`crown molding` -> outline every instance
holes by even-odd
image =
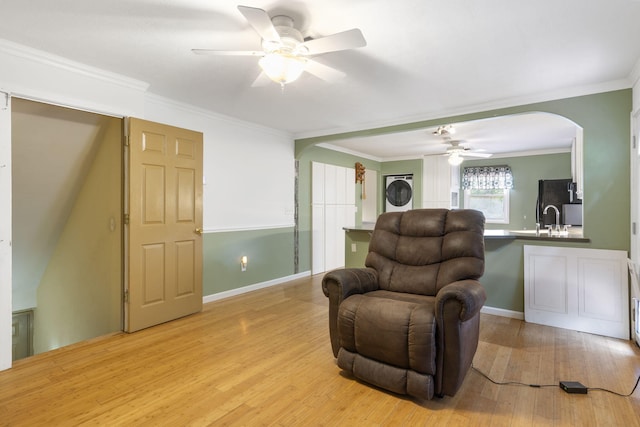
[[[253,131],[270,134],[277,137],[289,139],[293,141],[293,135],[288,132],[239,119],[186,103],[149,92],[145,93],[145,100],[148,102],[166,106],[171,108],[180,110],[187,113],[194,114],[210,119],[222,121],[226,122],[235,126],[242,127]]]
[[[315,146],[322,148],[355,156],[383,163],[384,159],[379,157],[349,149],[331,144],[327,143],[320,143]]]
[[[320,143],[315,146],[334,151],[352,155],[383,163],[393,161],[415,160],[419,160],[429,156],[442,156],[447,154],[445,153],[434,153],[422,155],[416,155],[389,157],[382,158],[378,157],[326,143]],[[555,149],[532,150],[494,154],[486,159],[493,159],[519,157],[556,154],[571,153],[571,148],[553,148]],[[483,160],[480,158],[468,158],[468,160]]]
[[[506,158],[517,157],[525,157],[541,155],[562,154],[567,153],[571,153],[571,147],[567,148],[546,149],[540,150],[533,150],[494,154],[488,159]],[[472,159],[475,160],[481,160],[479,159]]]
[[[309,138],[324,137],[346,133],[364,131],[374,129],[420,122],[481,112],[513,107],[595,94],[631,88],[631,77],[592,85],[566,88],[554,91],[543,92],[519,97],[506,98],[489,102],[430,112],[407,116],[391,120],[370,122],[358,125],[303,132],[294,134],[296,140]],[[640,65],[636,64],[639,69]]]
[[[5,54],[24,59],[41,64],[57,68],[104,81],[138,91],[144,92],[148,89],[149,84],[145,82],[84,64],[59,56],[29,47],[4,39],[0,39],[0,52]]]
[[[639,57],[631,71],[628,77],[631,83],[632,87],[633,87],[640,82],[640,57]]]

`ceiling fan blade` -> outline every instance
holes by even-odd
[[[262,9],[245,6],[238,6],[238,9],[260,36],[263,39],[267,41],[280,42],[280,36],[274,27],[268,14]]]
[[[309,54],[312,55],[349,49],[352,49],[366,46],[366,41],[359,29],[353,29],[308,41],[301,45],[304,46],[309,50]]]
[[[488,158],[492,156],[492,154],[490,153],[467,152],[465,152],[467,151],[463,152],[460,152],[459,155],[465,157],[471,157],[484,158]]]
[[[341,79],[345,77],[346,74],[336,69],[320,63],[309,59],[305,66],[305,71],[306,71],[322,80],[329,82],[334,82]]]
[[[204,55],[231,56],[264,56],[265,52],[263,51],[227,51],[223,50],[203,49],[192,49],[193,54]]]

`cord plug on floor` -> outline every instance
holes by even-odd
[[[560,388],[564,390],[566,393],[573,394],[588,394],[588,388],[579,382],[569,381],[560,381],[559,384]]]

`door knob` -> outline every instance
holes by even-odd
[[[203,231],[201,228],[195,228],[195,230],[194,230],[196,234],[201,235],[202,235]]]

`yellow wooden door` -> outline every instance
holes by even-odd
[[[202,307],[202,175],[203,137],[201,133],[138,119],[130,118],[128,125],[128,192],[126,196],[129,219],[126,229],[127,252],[124,258],[128,260],[125,271],[125,331],[132,332],[200,311]]]

